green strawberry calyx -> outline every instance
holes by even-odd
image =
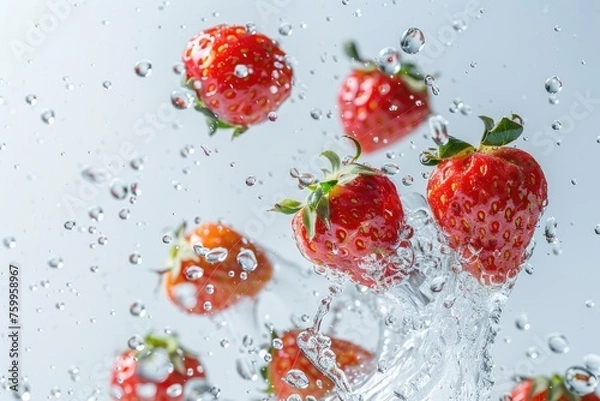
[[[233,129],[232,138],[233,140],[248,130],[249,126],[235,125],[219,120],[218,116],[205,104],[199,96],[196,87],[196,81],[193,77],[188,80],[183,82],[183,86],[188,88],[196,93],[196,97],[194,101],[194,109],[202,114],[206,117],[206,121],[210,136],[213,136],[217,131]]]
[[[511,143],[517,139],[523,133],[523,119],[518,115],[512,113],[510,117],[504,117],[496,124],[492,118],[485,116],[478,116],[484,122],[484,132],[478,149],[466,142],[452,136],[448,136],[444,142],[439,144],[437,148],[431,148],[421,153],[420,160],[422,164],[429,166],[435,166],[443,160],[453,158],[467,156],[478,151],[481,152],[486,152]]]
[[[381,174],[380,170],[356,162],[361,153],[361,147],[357,140],[348,136],[344,136],[353,142],[356,149],[355,154],[348,162],[344,163],[336,153],[330,150],[322,151],[321,156],[327,158],[331,164],[331,170],[324,169],[325,178],[322,180],[306,187],[310,192],[305,201],[303,202],[291,199],[285,199],[274,205],[271,210],[285,214],[291,214],[302,213],[302,218],[309,241],[314,238],[317,219],[320,219],[329,230],[330,226],[330,210],[329,205],[331,192],[337,187],[345,185],[361,175],[377,175]]]
[[[180,275],[182,263],[189,260],[199,260],[200,256],[195,250],[195,247],[201,250],[206,249],[200,244],[191,244],[185,236],[187,224],[184,220],[175,230],[174,233],[175,238],[174,243],[170,248],[165,269],[158,273],[170,273],[173,279],[174,279]]]
[[[573,393],[566,387],[563,377],[558,374],[555,374],[550,377],[541,376],[531,377],[520,376],[516,377],[517,382],[530,381],[532,382],[531,389],[527,399],[534,399],[534,397],[542,393],[547,392],[546,400],[551,401],[558,401],[566,399],[570,401],[580,401],[582,397]]]
[[[391,76],[400,79],[414,92],[423,92],[427,90],[427,86],[424,81],[425,76],[421,73],[416,64],[409,62],[402,62],[400,70]],[[369,71],[379,70],[376,62],[371,59],[367,59],[362,56],[359,51],[356,42],[352,41],[349,41],[344,44],[344,52],[347,57],[361,64],[362,70]]]
[[[152,334],[148,334],[144,339],[144,348],[135,353],[135,358],[138,360],[149,356],[157,349],[163,349],[167,352],[170,361],[177,372],[184,375],[186,374],[185,361],[186,357],[198,358],[195,354],[180,345],[177,338],[173,335],[168,335],[160,336]]]

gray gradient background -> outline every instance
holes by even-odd
[[[599,353],[600,307],[586,308],[585,301],[592,298],[600,305],[599,237],[593,227],[599,222],[597,165],[600,111],[599,57],[596,44],[599,37],[600,4],[596,1],[404,1],[342,1],[259,0],[150,1],[82,0],[21,58],[12,51],[9,44],[26,39],[29,26],[50,15],[45,1],[4,0],[0,5],[0,143],[6,144],[0,155],[0,238],[15,236],[17,248],[0,247],[0,267],[14,261],[22,265],[22,352],[22,372],[28,377],[34,399],[46,399],[54,386],[62,390],[61,400],[86,400],[97,385],[104,392],[108,365],[130,335],[167,325],[180,330],[184,342],[200,352],[220,385],[226,398],[244,400],[246,389],[254,386],[242,382],[237,390],[234,365],[222,363],[236,354],[236,346],[224,351],[217,344],[223,335],[209,321],[186,317],[153,292],[157,278],[147,271],[162,267],[167,247],[160,241],[165,229],[196,215],[210,221],[221,217],[281,254],[305,265],[290,238],[289,219],[264,212],[282,194],[297,195],[287,169],[315,170],[314,157],[327,143],[346,149],[336,138],[341,129],[335,115],[335,92],[349,67],[338,45],[347,38],[357,38],[364,53],[374,55],[383,47],[397,46],[402,32],[413,25],[423,30],[428,43],[415,59],[427,73],[439,72],[440,95],[433,99],[433,108],[449,120],[451,133],[475,142],[483,128],[475,115],[486,114],[496,117],[516,111],[526,119],[525,138],[518,145],[538,158],[548,177],[551,201],[544,218],[556,216],[563,253],[556,257],[538,229],[533,276],[522,273],[504,313],[502,331],[494,348],[500,391],[507,388],[508,377],[516,371],[561,372],[570,365],[581,364],[586,353]],[[280,40],[284,49],[298,60],[293,100],[280,109],[278,121],[261,125],[232,143],[227,135],[208,137],[201,115],[191,110],[175,111],[168,98],[180,81],[172,70],[189,38],[202,29],[218,23],[255,22],[259,30]],[[417,154],[429,144],[426,124],[408,140],[389,148],[401,156],[389,161],[383,152],[367,158],[376,166],[393,160],[402,170],[393,177],[402,193],[425,189]],[[102,160],[110,160],[115,175],[128,182],[138,181],[143,192],[135,205],[111,199],[106,183],[91,191],[79,175],[84,166],[102,166]],[[545,337],[552,332],[562,332],[570,341],[570,352],[561,356],[549,353]],[[565,84],[557,105],[550,104],[543,84],[550,75],[559,75]],[[147,159],[143,172],[136,172],[125,166],[131,155],[122,152],[125,145]],[[140,59],[152,60],[153,73],[146,79],[135,76],[132,66]],[[459,97],[473,108],[469,117],[447,112],[453,99]],[[129,305],[138,298],[146,304],[150,317],[136,318],[128,314]],[[0,312],[0,363],[3,371],[6,359],[5,313]],[[514,326],[515,315],[528,313],[532,329],[519,332]],[[100,205],[106,214],[102,223],[91,223],[86,211]],[[334,111],[334,118],[315,121],[309,116],[312,108]],[[457,12],[467,22],[467,31],[457,33],[451,26]],[[51,107],[57,115],[53,126],[42,123],[40,114]],[[6,267],[2,267],[0,305],[6,310]],[[56,254],[66,262],[61,270],[49,269],[47,259]],[[292,36],[283,37],[276,31],[283,20],[294,25]],[[81,368],[81,381],[72,382],[67,372],[71,364]],[[129,253],[139,250],[144,262],[136,267],[128,262]],[[529,346],[537,346],[542,354],[532,361],[524,355]],[[122,222],[116,215],[123,206],[131,208],[131,219]],[[188,143],[197,149],[187,160],[178,153]],[[108,244],[89,249],[101,232],[108,237]],[[409,173],[416,178],[411,188],[401,185],[401,178]],[[78,230],[66,231],[62,226],[69,218],[77,221]],[[557,118],[563,122],[563,130],[554,133],[549,125]],[[30,93],[37,94],[38,104],[32,107],[23,100]],[[158,117],[159,124],[153,128],[143,121],[148,115]],[[314,297],[301,313],[312,313],[319,298]],[[247,188],[245,178],[254,175],[262,182]],[[199,147],[203,144],[214,152],[207,158]],[[78,231],[96,225],[97,234]],[[113,82],[110,91],[101,87],[104,80]],[[99,273],[90,273],[89,265],[100,265]],[[40,287],[40,280],[50,280],[50,288]],[[63,312],[54,307],[57,302],[66,303]],[[66,90],[65,75],[75,88]],[[174,189],[173,180],[182,184],[183,190]],[[0,399],[8,399],[8,393],[0,389]],[[28,290],[36,282],[38,291]],[[360,8],[362,17],[352,15]]]

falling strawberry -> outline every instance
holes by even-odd
[[[248,126],[257,124],[267,119],[270,113],[275,113],[282,103],[290,96],[293,77],[293,72],[286,60],[286,55],[273,40],[262,34],[254,32],[243,26],[219,25],[201,32],[189,41],[183,55],[186,72],[187,85],[195,91],[198,97],[196,108],[207,116],[211,135],[219,128],[234,128],[234,137],[247,130]]]
[[[286,400],[293,394],[299,395],[302,399],[311,396],[318,400],[330,394],[335,384],[316,368],[302,353],[296,342],[299,332],[295,330],[284,332],[280,339],[283,345],[280,349],[271,348],[272,360],[263,373],[270,384],[269,392],[275,395],[275,401]],[[330,348],[335,353],[337,366],[347,374],[355,374],[369,369],[374,357],[370,352],[353,343],[340,339],[332,338]],[[296,380],[292,379],[296,375]],[[289,372],[292,377],[288,376]]]
[[[393,182],[380,171],[356,162],[360,154],[360,145],[355,139],[350,138],[356,144],[357,152],[350,162],[343,164],[337,154],[331,151],[326,151],[321,154],[332,163],[332,171],[327,171],[324,180],[307,187],[311,192],[305,203],[288,199],[276,204],[273,210],[288,214],[294,214],[292,225],[294,236],[298,247],[303,256],[315,264],[322,265],[349,276],[353,281],[373,288],[388,284],[396,279],[403,272],[394,261],[394,255],[401,242],[401,238],[405,225],[403,208],[396,188]]]
[[[166,271],[162,272],[164,276],[164,287],[168,298],[179,308],[189,313],[207,315],[214,314],[227,308],[245,298],[255,298],[271,279],[273,272],[271,263],[264,252],[240,234],[231,228],[219,223],[202,223],[190,233],[184,236],[185,224],[179,228],[177,234],[178,238],[176,244],[172,247]]]
[[[131,350],[121,353],[115,362],[110,375],[110,393],[111,399],[121,401],[184,401],[184,388],[186,394],[199,396],[209,391],[210,387],[206,383],[204,369],[196,356],[181,347],[174,336],[161,336],[148,335],[142,343],[131,345],[140,351]]]
[[[600,401],[600,397],[593,392],[585,395],[577,395],[570,390],[562,377],[557,374],[549,378],[542,376],[534,378],[522,378],[520,382],[511,390],[510,401]]]
[[[360,57],[355,44],[351,42],[347,44],[345,48],[348,56],[363,64],[362,68],[355,68],[344,81],[338,93],[338,102],[339,112],[346,134],[357,139],[367,153],[374,152],[398,141],[413,132],[430,114],[428,93],[423,77],[418,71],[415,65],[408,63],[402,63],[402,68],[391,75],[381,71],[373,61],[365,60]]]
[[[479,149],[451,136],[435,152],[424,152],[424,164],[436,166],[427,183],[427,198],[435,218],[442,231],[448,236],[450,246],[459,252],[464,260],[463,267],[484,284],[502,284],[516,276],[525,260],[525,251],[532,238],[537,223],[547,202],[547,183],[541,167],[531,155],[524,151],[510,147],[503,147],[518,138],[523,130],[521,117],[514,115],[510,118],[503,118],[496,126],[492,118],[480,116],[486,126]]]

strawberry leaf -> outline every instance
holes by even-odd
[[[234,130],[232,136],[232,140],[238,137],[247,131],[250,128],[247,126],[236,126]]]
[[[487,116],[480,115],[479,118],[483,121],[485,129],[484,131],[484,135],[488,132],[492,130],[495,124],[495,123],[493,119]]]
[[[367,64],[371,64],[372,62],[361,57],[356,42],[352,41],[349,41],[344,44],[344,52],[346,56],[355,61]]]
[[[329,200],[327,197],[323,197],[317,205],[316,211],[317,217],[321,219],[325,225],[328,230],[330,229],[330,215]]]
[[[325,181],[320,182],[319,184],[322,189],[324,194],[327,195],[335,186],[338,182],[337,178],[333,180]]]
[[[309,208],[311,207],[304,207],[302,210],[303,223],[305,227],[307,236],[309,241],[310,241],[314,238],[315,234],[316,217],[316,213]]]
[[[355,146],[355,154],[351,160],[351,163],[355,162],[360,156],[362,151],[360,143],[353,137],[351,136],[343,136],[346,138],[352,141]]]
[[[437,158],[443,159],[474,152],[475,148],[468,143],[453,137],[449,135],[448,140],[445,144],[439,146]]]
[[[488,122],[482,118],[486,127],[486,131],[481,142],[482,145],[487,146],[503,146],[512,142],[518,138],[522,134],[523,130],[522,119],[517,115],[513,114],[510,118],[503,117],[500,122],[491,129],[488,129],[489,120]],[[514,121],[519,120],[520,122]]]
[[[324,191],[323,191],[322,187],[318,186],[316,190],[309,195],[308,198],[307,204],[311,211],[315,211],[317,207],[324,195]]]
[[[339,156],[334,152],[330,150],[325,150],[327,151],[322,152],[321,155],[329,160],[332,166],[332,169],[334,173],[340,169],[341,165],[341,160]]]
[[[286,199],[274,205],[274,207],[269,211],[274,211],[279,212],[285,214],[294,214],[301,210],[304,205],[300,202],[292,199]]]

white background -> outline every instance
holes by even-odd
[[[177,329],[218,373],[225,397],[243,400],[245,388],[226,385],[236,377],[234,366],[220,366],[222,349],[217,345],[222,335],[208,321],[179,314],[162,296],[153,295],[157,277],[148,271],[162,267],[168,247],[160,241],[167,228],[198,215],[205,221],[222,218],[288,258],[303,263],[291,239],[288,218],[264,212],[283,195],[298,195],[288,174],[290,166],[311,172],[310,163],[324,146],[345,147],[336,139],[341,130],[335,111],[335,93],[350,66],[339,50],[342,41],[355,37],[364,53],[375,56],[382,47],[398,46],[401,33],[409,27],[420,27],[428,43],[414,59],[427,73],[439,73],[440,94],[432,100],[432,108],[449,120],[451,134],[474,142],[480,137],[482,125],[476,116],[483,113],[496,118],[515,111],[526,119],[525,137],[517,144],[537,157],[549,180],[550,204],[542,221],[555,216],[563,253],[555,256],[538,229],[533,276],[522,273],[504,313],[503,327],[494,350],[501,390],[515,370],[533,369],[536,373],[564,372],[569,365],[580,364],[587,353],[599,353],[600,307],[586,308],[585,300],[594,299],[600,304],[599,237],[593,229],[600,221],[597,168],[600,96],[598,43],[600,3],[582,0],[533,2],[488,0],[408,2],[350,0],[349,5],[334,1],[264,0],[81,1],[75,6],[67,2],[58,20],[44,1],[5,0],[0,5],[0,142],[6,145],[0,153],[0,237],[16,237],[16,249],[0,248],[0,266],[15,262],[21,265],[23,354],[21,363],[35,399],[45,399],[54,386],[62,391],[61,399],[84,400],[96,386],[106,391],[107,366],[132,334],[167,325]],[[209,138],[202,117],[192,110],[173,110],[169,98],[181,78],[172,72],[188,39],[200,30],[219,23],[253,23],[261,31],[279,40],[287,53],[296,57],[294,97],[279,110],[278,120],[254,128],[233,142],[226,133]],[[389,148],[398,156],[390,161],[383,151],[367,158],[374,166],[395,161],[401,172],[393,177],[402,193],[424,190],[418,153],[430,144],[425,124],[409,139]],[[135,205],[112,199],[106,182],[93,189],[80,178],[83,167],[102,167],[107,159],[115,177],[140,184],[142,194]],[[546,336],[556,331],[568,337],[571,351],[563,355],[551,354],[546,345]],[[565,83],[557,105],[550,104],[543,82],[555,74]],[[470,117],[447,112],[454,98],[461,98],[473,108]],[[136,77],[133,64],[142,59],[151,60],[154,72],[147,78]],[[144,301],[150,316],[142,319],[129,315],[129,305],[137,299]],[[132,153],[147,158],[143,172],[135,172],[127,165]],[[527,313],[532,329],[521,332],[514,327],[515,315]],[[94,224],[87,215],[89,207],[102,206],[106,218]],[[62,270],[51,269],[46,261],[55,254],[65,259]],[[54,125],[43,124],[39,115],[49,108],[56,112]],[[1,323],[0,364],[6,361],[5,323]],[[31,23],[41,23],[46,32],[43,37],[30,37]],[[282,21],[293,24],[292,35],[284,37],[277,32]],[[81,369],[81,381],[72,382],[67,371],[73,364]],[[128,255],[137,250],[143,257],[142,265],[129,264]],[[535,360],[525,357],[527,347],[536,346],[542,354]],[[182,158],[179,151],[188,144],[197,150],[190,158]],[[461,33],[451,27],[459,15],[468,27]],[[324,116],[319,122],[309,117],[311,108],[322,109]],[[109,238],[105,246],[89,247],[102,233]],[[410,174],[416,179],[411,188],[401,185],[402,176]],[[116,213],[129,206],[131,218],[122,222]],[[78,229],[67,232],[62,225],[73,218]],[[555,133],[550,126],[555,119],[561,120],[564,129]],[[249,188],[244,181],[252,174],[261,182]],[[28,93],[37,95],[35,107],[24,102]],[[317,298],[303,312],[314,312]],[[0,303],[6,311],[5,286]],[[101,267],[96,274],[89,271],[91,264]],[[58,301],[66,303],[63,311],[54,307]],[[103,89],[104,80],[113,83],[110,90]],[[96,234],[88,234],[90,224],[98,228]],[[49,288],[42,288],[40,280],[50,280]],[[201,144],[213,152],[205,157]],[[154,127],[144,119],[159,119]]]

